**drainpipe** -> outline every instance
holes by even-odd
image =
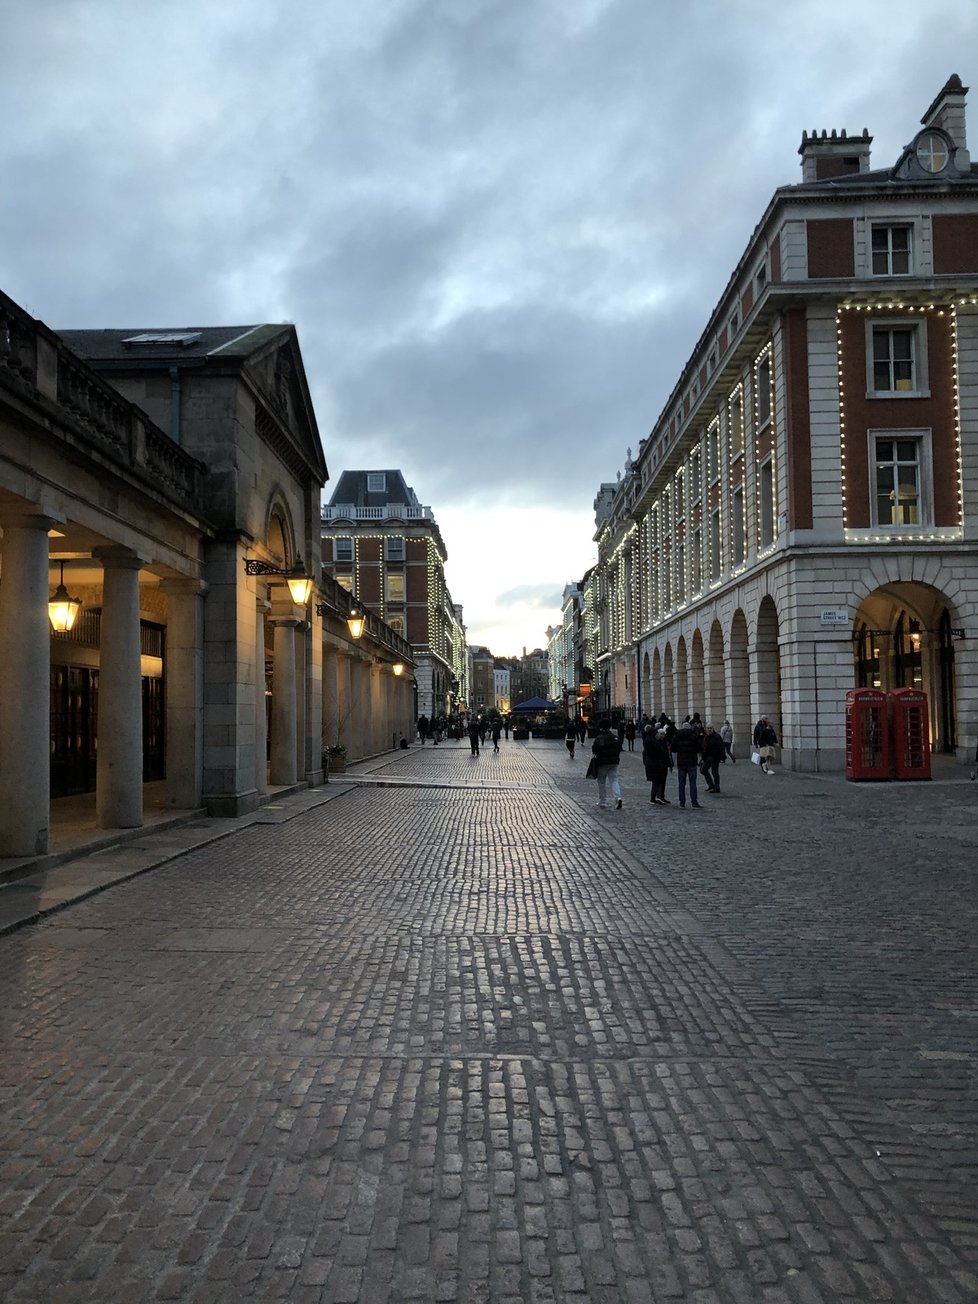
[[[181,442],[181,388],[178,367],[171,364],[169,371],[171,386],[170,409],[170,436],[178,446]]]

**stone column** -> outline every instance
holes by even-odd
[[[96,794],[96,823],[99,828],[139,828],[143,823],[142,691],[138,576],[143,561],[123,546],[96,547],[93,554],[103,566],[103,601],[101,623]]]
[[[265,617],[271,606],[264,596],[257,596],[256,601],[255,655],[255,786],[260,798],[268,794],[268,732],[265,663]]]
[[[339,712],[338,655],[335,649],[327,647],[324,651],[323,666],[323,701],[322,742],[324,747],[335,745],[339,738]]]
[[[163,581],[161,587],[167,597],[165,681],[166,713],[166,805],[175,808],[198,808],[202,802],[203,752],[203,599],[207,586],[192,578],[171,578]],[[223,727],[230,731],[234,724],[229,720]]]
[[[4,680],[0,701],[0,856],[29,856],[48,852],[50,793],[50,625],[47,609],[49,594],[49,550],[47,532],[56,522],[44,516],[13,512],[2,515],[2,582],[0,586],[0,659]]]
[[[348,758],[352,759],[354,755],[353,745],[354,737],[352,725],[353,707],[353,655],[348,652],[338,653],[337,704],[338,719],[337,740],[347,747]]]
[[[297,719],[295,639],[298,622],[294,617],[275,617],[272,621],[274,632],[274,649],[272,697],[270,781],[272,785],[288,786],[297,783]]]

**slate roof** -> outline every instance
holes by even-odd
[[[84,360],[95,363],[144,365],[148,362],[200,362],[217,357],[246,357],[283,332],[292,328],[287,323],[229,326],[189,327],[151,327],[61,330],[57,332],[74,353]]]
[[[400,470],[378,470],[352,470],[341,473],[329,502],[330,507],[351,506],[358,508],[385,506],[389,504],[401,504],[405,506],[421,506],[414,490],[407,485]],[[367,474],[379,474],[386,476],[386,488],[381,491],[367,491]]]

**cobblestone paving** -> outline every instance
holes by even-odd
[[[597,811],[581,758],[571,763],[562,748],[503,743],[499,757],[443,743],[372,766],[368,783],[287,824],[253,826],[3,939],[0,1180],[0,1295],[12,1301],[501,1301],[690,1301],[694,1304],[834,1304],[835,1300],[971,1304],[978,1298],[976,856],[977,791],[966,783],[867,787],[725,766],[725,794],[700,811],[650,807],[636,754],[623,758],[624,810]]]

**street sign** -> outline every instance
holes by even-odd
[[[820,610],[820,623],[822,627],[835,628],[848,626],[851,618],[847,607],[835,607]]]

